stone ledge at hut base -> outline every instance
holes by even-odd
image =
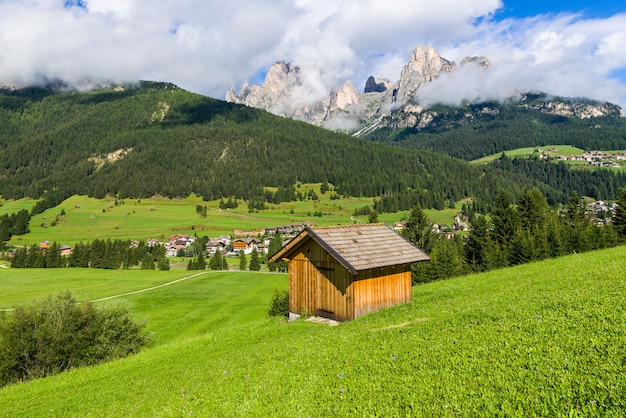
[[[335,320],[328,318],[317,316],[311,316],[306,318],[306,321],[317,323],[325,324],[331,326],[335,326],[340,324],[340,321]],[[289,316],[289,322],[292,322],[301,317],[301,315],[292,313],[290,313]]]
[[[340,322],[332,319],[321,317],[315,316],[311,316],[306,319],[307,321],[312,322],[324,324],[331,326],[336,326],[340,324]]]

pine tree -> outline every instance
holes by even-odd
[[[259,271],[261,268],[261,266],[259,254],[256,248],[255,247],[252,251],[250,259],[249,268],[250,271]]]
[[[223,262],[221,252],[218,250],[216,250],[215,254],[211,257],[208,264],[210,269],[213,270],[221,270],[222,268],[222,264]]]
[[[617,198],[616,202],[617,206],[613,218],[613,225],[617,234],[622,240],[626,239],[626,186],[619,189]]]
[[[25,268],[27,267],[26,263],[28,255],[27,253],[27,249],[24,247],[19,247],[21,248],[17,248],[14,256],[11,260],[11,267],[14,268]]]
[[[460,271],[460,263],[456,245],[453,240],[445,239],[439,239],[433,247],[431,254],[431,267],[433,275],[432,280],[440,280],[456,276]]]
[[[45,251],[45,259],[44,263],[46,268],[59,268],[64,267],[62,257],[61,257],[59,245],[55,242]]]
[[[200,250],[197,255],[196,266],[198,271],[199,270],[205,270],[207,264],[205,259],[204,254],[202,250]]]
[[[268,256],[272,256],[278,252],[283,246],[283,242],[282,238],[280,234],[276,234],[270,241],[268,249]],[[268,267],[269,271],[273,272],[277,271],[282,272],[287,272],[287,263],[281,260],[281,261],[270,263],[268,261]]]
[[[405,227],[402,231],[402,235],[420,249],[428,254],[432,249],[437,239],[437,235],[433,230],[433,224],[428,218],[426,214],[420,205],[415,205],[410,211],[408,220]]]
[[[244,270],[246,269],[247,263],[245,252],[242,250],[240,250],[239,255],[239,269],[243,271]]]
[[[162,254],[157,261],[157,265],[159,270],[162,271],[166,271],[170,270],[170,262],[168,258]]]
[[[488,231],[488,224],[486,218],[483,216],[478,216],[472,225],[472,228],[467,238],[467,242],[465,248],[465,259],[470,268],[475,271],[485,271],[487,267],[486,251],[489,244]]]
[[[492,220],[493,232],[494,241],[506,252],[518,226],[518,214],[516,210],[512,205],[508,193],[503,190],[498,196],[494,210],[491,216]]]
[[[103,241],[97,239],[92,242],[90,246],[89,257],[89,263],[90,267],[95,268],[104,268],[104,261],[106,249],[106,245],[104,241]]]
[[[144,270],[155,270],[155,265],[153,256],[148,253],[144,255],[144,256],[141,263],[141,269]]]

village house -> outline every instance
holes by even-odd
[[[72,254],[72,247],[71,247],[67,245],[60,245],[59,248],[61,257],[62,256],[68,256]]]
[[[156,239],[150,239],[146,240],[146,245],[149,247],[155,247],[161,245],[161,243]]]
[[[178,255],[179,251],[184,250],[186,251],[193,242],[195,242],[195,238],[185,235],[178,234],[169,237],[168,243],[163,244],[166,251],[166,256],[174,256]]]
[[[305,229],[277,252],[270,257],[269,262],[285,261],[288,263],[289,285],[289,314],[292,319],[306,313],[342,321],[353,319],[377,310],[410,301],[412,296],[411,263],[431,260],[424,252],[414,246],[389,227],[382,224],[355,224],[346,226],[330,227],[310,227]]]
[[[220,251],[224,250],[226,246],[217,238],[210,238],[205,247],[205,252],[206,250],[208,254],[212,255],[216,253],[216,251]]]
[[[258,239],[249,237],[247,238],[238,238],[233,241],[233,251],[237,254],[243,250],[244,254],[248,254],[252,253],[255,249],[259,252],[258,246],[262,241]]]
[[[394,223],[393,228],[394,230],[398,231],[402,231],[406,226],[406,222],[402,221],[403,222],[398,222]]]
[[[461,219],[458,215],[455,217],[455,221],[453,225],[453,229],[457,231],[469,231],[469,226],[467,222],[461,220]]]

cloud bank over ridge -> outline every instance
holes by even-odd
[[[584,96],[626,105],[626,13],[595,19],[573,14],[543,15],[521,19],[498,19],[498,13],[505,5],[499,0],[479,0],[468,2],[453,0],[391,0],[385,3],[375,0],[242,0],[232,2],[189,0],[159,3],[136,0],[0,0],[0,83],[26,85],[49,79],[60,79],[76,84],[106,81],[122,82],[141,79],[170,81],[186,89],[219,98],[233,85],[237,88],[280,59],[300,65],[312,100],[328,94],[349,78],[359,90],[370,74],[396,80],[416,44],[432,45],[446,58],[460,62],[465,56],[480,55],[488,57],[493,65],[486,73],[468,67],[445,76],[420,91],[420,101],[450,101],[496,98],[523,90],[542,90],[556,95]]]

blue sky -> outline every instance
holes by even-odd
[[[623,1],[610,0],[604,1],[574,0],[544,0],[544,1],[530,0],[526,1],[520,0],[514,1],[504,1],[503,8],[497,12],[497,18],[518,17],[527,17],[536,16],[542,14],[571,13],[582,13],[584,16],[592,18],[605,18],[621,12],[626,12],[626,6]]]
[[[0,0],[0,84],[25,85],[57,78],[84,88],[103,82],[124,82],[142,79],[169,81],[191,91],[219,98],[232,86],[237,90],[246,82],[260,82],[265,70],[273,63],[281,60],[299,65],[302,72],[301,100],[313,101],[325,96],[349,79],[360,90],[370,74],[396,81],[416,45],[432,45],[445,58],[459,62],[466,56],[486,56],[493,65],[485,74],[463,74],[440,81],[422,99],[457,101],[507,97],[526,90],[539,90],[558,95],[588,97],[626,105],[626,5],[619,1],[423,0],[233,0],[186,0],[182,2],[157,2],[146,0]]]

